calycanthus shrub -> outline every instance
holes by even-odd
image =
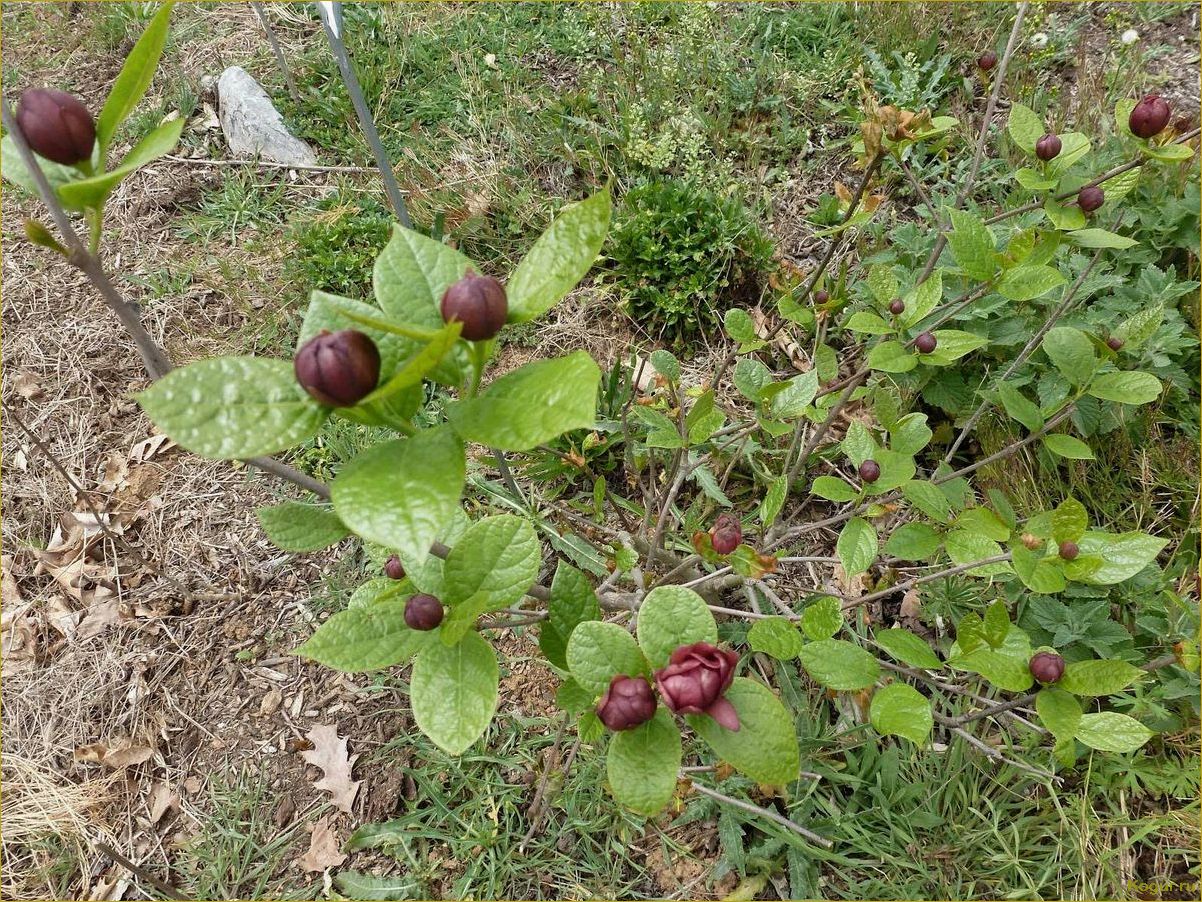
[[[606,741],[608,787],[619,803],[648,816],[667,806],[677,792],[686,731],[727,764],[763,785],[788,786],[801,764],[794,715],[750,661],[753,654],[798,664],[829,693],[857,693],[875,733],[924,746],[938,724],[959,726],[1028,703],[1051,736],[1053,762],[1069,767],[1083,750],[1131,753],[1153,737],[1147,725],[1107,704],[1166,662],[1072,655],[1035,643],[1014,617],[1026,599],[1124,583],[1154,563],[1166,541],[1139,531],[1111,532],[1090,524],[1086,507],[1073,497],[1020,518],[1001,492],[974,484],[978,469],[1026,448],[1087,465],[1094,453],[1073,431],[1078,404],[1122,413],[1161,396],[1161,380],[1131,365],[1156,325],[1139,309],[1102,336],[1063,323],[1094,260],[1135,244],[1120,232],[1122,201],[1157,164],[1189,160],[1195,150],[1167,127],[1171,112],[1160,97],[1119,103],[1115,123],[1136,163],[1098,178],[1087,135],[1050,133],[1033,110],[1011,103],[1005,138],[1030,163],[1013,171],[1013,207],[991,215],[962,202],[938,209],[942,238],[924,269],[877,263],[815,291],[823,271],[778,296],[779,330],[827,321],[808,370],[782,379],[769,343],[740,308],[723,318],[733,349],[708,383],[687,385],[678,359],[663,349],[650,355],[657,379],[613,419],[598,419],[598,401],[615,391],[584,351],[531,362],[497,378],[486,378],[504,329],[542,317],[587,275],[605,244],[612,210],[607,188],[563,209],[514,269],[500,278],[446,244],[399,225],[373,265],[373,303],[313,291],[292,360],[239,356],[202,360],[172,371],[136,396],[152,422],[181,446],[208,459],[235,460],[281,452],[314,438],[332,417],[393,432],[343,465],[329,486],[329,504],[292,502],[259,511],[266,534],[284,551],[313,552],[353,535],[386,549],[387,562],[296,653],[349,674],[411,664],[411,704],[416,724],[440,749],[458,756],[482,738],[497,710],[499,666],[486,632],[499,615],[539,624],[541,650],[561,681],[556,698],[589,743]],[[597,548],[554,531],[520,498],[505,513],[469,518],[463,505],[469,446],[519,455],[562,441],[596,444],[604,434],[618,451],[620,478],[594,477],[587,498],[568,496],[601,525],[608,505],[624,525]],[[74,98],[52,91],[30,91],[20,104],[19,123],[64,206],[98,220],[108,193],[128,172],[175,146],[181,123],[160,125],[114,170],[106,171],[107,143],[145,89],[123,74],[98,121]],[[981,403],[946,456],[934,452],[928,414],[905,406],[937,373],[991,347],[990,321],[1009,305],[1046,310],[1045,326],[975,389]],[[864,182],[831,240],[875,215],[858,200],[897,163],[922,147],[964,150],[958,121],[868,103],[857,146]],[[973,581],[980,602],[939,642],[863,617],[865,605],[946,574]],[[826,583],[780,598],[763,581],[821,529],[833,531],[843,585],[862,577],[865,593],[838,595]],[[954,468],[955,450],[986,412],[1008,421],[1019,436],[997,453]],[[130,58],[153,72],[167,24],[165,6]],[[438,422],[415,426],[428,381],[455,393]],[[1198,667],[1195,636],[1164,636],[1169,662]],[[723,642],[715,615],[751,620],[745,647]],[[31,175],[6,145],[4,175],[28,188]],[[539,585],[545,553],[541,529],[555,552],[549,585]],[[925,574],[892,584],[883,573],[916,566]],[[1031,392],[1032,373],[1055,380],[1056,391]],[[863,352],[842,360],[828,339]],[[853,401],[871,416],[838,417]],[[998,57],[989,51],[978,66],[992,74]],[[995,692],[997,707],[975,703]]]
[[[682,763],[682,729],[689,729],[719,758],[762,784],[789,785],[802,766],[792,714],[737,650],[721,644],[712,591],[672,583],[729,573],[754,588],[812,528],[784,516],[806,497],[830,508],[824,524],[840,531],[835,549],[846,578],[875,572],[885,558],[965,575],[980,583],[981,608],[954,623],[954,640],[938,651],[910,630],[870,625],[846,615],[889,590],[846,599],[817,588],[752,622],[748,651],[799,662],[815,682],[834,692],[872,693],[867,715],[878,734],[926,744],[940,714],[936,677],[1029,698],[1065,766],[1084,748],[1126,753],[1147,743],[1153,732],[1126,713],[1089,708],[1148,676],[1126,659],[1067,660],[1050,647],[1034,647],[998,587],[1054,596],[1074,583],[1101,587],[1124,581],[1154,561],[1166,541],[1140,532],[1115,534],[1091,527],[1083,505],[1072,498],[1021,523],[999,496],[971,486],[976,464],[919,471],[933,433],[924,413],[903,413],[900,393],[930,370],[953,366],[989,344],[988,327],[947,328],[977,298],[999,296],[1012,304],[1042,304],[1071,290],[1066,250],[1120,253],[1131,240],[1091,223],[1086,216],[1120,203],[1142,172],[1083,187],[1091,142],[1078,132],[1051,135],[1030,109],[1013,103],[1007,134],[1033,164],[1013,174],[1026,195],[1044,199],[1034,214],[999,227],[971,208],[947,210],[947,255],[927,274],[876,265],[861,275],[869,302],[844,308],[841,329],[863,338],[864,360],[846,377],[821,348],[815,369],[780,380],[741,309],[726,314],[726,329],[737,348],[728,375],[753,414],[731,423],[713,385],[685,386],[679,362],[665,350],[651,356],[661,388],[627,410],[625,464],[636,481],[659,466],[648,510],[595,485],[597,499],[645,514],[645,526],[604,551],[632,588],[602,590],[568,557],[560,557],[548,589],[536,590],[544,552],[532,518],[505,513],[469,521],[462,506],[468,444],[522,453],[569,434],[595,429],[601,370],[584,351],[531,363],[489,382],[484,376],[504,327],[543,315],[588,273],[605,241],[612,204],[606,189],[564,209],[505,280],[490,277],[458,251],[399,225],[374,266],[374,304],[314,291],[293,362],[227,356],[176,370],[137,396],[151,420],[181,445],[208,458],[243,458],[281,451],[314,437],[331,415],[390,429],[398,436],[359,453],[331,482],[331,505],[287,503],[286,519],[263,509],[266,531],[285,550],[311,551],[353,534],[390,550],[384,574],[368,582],[296,652],[348,673],[412,663],[411,704],[417,725],[446,753],[461,754],[486,732],[498,700],[498,660],[480,628],[500,611],[541,618],[541,649],[563,680],[557,698],[590,742],[609,735],[607,777],[615,800],[650,815],[673,800]],[[1139,310],[1105,338],[1052,322],[1022,359],[1061,375],[1070,390],[1036,401],[1005,375],[980,388],[981,399],[1023,429],[1013,448],[1038,443],[1059,457],[1089,459],[1089,447],[1070,433],[1072,406],[1082,397],[1131,408],[1160,396],[1160,380],[1126,366],[1118,351],[1140,339]],[[918,117],[911,130],[894,127],[894,112],[870,110],[861,145],[864,166],[885,165],[919,143],[947,140],[957,121]],[[806,475],[808,459],[790,458],[791,434],[821,427],[850,398],[872,405],[875,423],[853,420],[839,441],[806,453],[838,452],[852,475]],[[721,488],[715,463],[730,458],[732,438],[756,440],[760,493],[754,506],[735,505]],[[440,424],[413,427],[426,379],[457,391]],[[1186,160],[1189,147],[1131,136],[1139,152],[1153,160]],[[785,322],[813,323],[813,311],[784,295],[778,311]],[[1163,117],[1145,101],[1131,122],[1146,131]],[[687,478],[699,488],[685,515],[673,508]]]

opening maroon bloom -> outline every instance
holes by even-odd
[[[732,683],[739,656],[732,651],[720,649],[708,643],[701,642],[677,648],[671,655],[668,666],[656,672],[656,685],[666,705],[675,713],[708,714],[722,726],[732,731],[738,731],[740,727],[738,715],[733,705],[722,696]]]

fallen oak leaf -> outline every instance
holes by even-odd
[[[328,868],[338,866],[346,861],[347,855],[341,852],[341,843],[332,826],[335,815],[327,815],[314,823],[311,834],[309,850],[298,860],[304,872],[322,872]]]
[[[350,813],[361,782],[351,780],[352,767],[359,756],[348,756],[347,739],[337,737],[337,727],[333,725],[314,725],[306,735],[313,745],[312,749],[301,752],[303,760],[323,770],[323,777],[314,783],[315,787],[329,792],[336,807],[343,811]]]

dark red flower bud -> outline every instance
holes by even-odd
[[[889,310],[892,315],[901,315],[905,310],[905,303],[899,298],[894,298],[889,305]]]
[[[612,679],[608,688],[596,708],[597,716],[607,728],[617,731],[631,729],[645,723],[653,717],[657,707],[657,701],[650,685],[645,678],[616,675]]]
[[[657,688],[666,705],[675,713],[710,714],[721,726],[733,731],[739,730],[739,719],[733,705],[722,696],[732,683],[739,656],[732,651],[722,650],[708,643],[701,642],[677,648],[671,656],[668,665],[655,673]]]
[[[438,598],[428,594],[417,594],[410,597],[406,603],[403,616],[406,623],[412,630],[427,631],[437,628],[443,620],[444,613],[442,605]]]
[[[1106,339],[1106,344],[1111,350],[1116,352],[1120,350],[1125,344],[1124,340],[1116,336],[1112,336]]]
[[[1069,541],[1059,542],[1058,554],[1064,561],[1071,561],[1077,558],[1079,554],[1079,545],[1075,542]]]
[[[356,330],[344,330],[333,333],[323,329],[319,334],[304,344],[294,357],[294,371],[299,382],[311,396],[323,404],[336,407],[353,406],[373,391],[379,379],[380,361],[379,351],[370,337]]]
[[[859,474],[861,479],[867,483],[875,483],[879,478],[881,473],[881,469],[878,463],[872,459],[867,459],[859,466]]]
[[[732,553],[742,541],[742,530],[740,521],[733,515],[724,513],[717,518],[710,531],[711,543],[715,552],[724,555]]]
[[[399,580],[405,578],[405,572],[404,567],[399,557],[394,554],[389,557],[384,566],[384,572],[387,577],[394,580]]]
[[[937,348],[937,340],[933,334],[929,332],[923,332],[918,335],[915,340],[915,346],[919,352],[926,354],[932,353]]]
[[[1041,160],[1045,161],[1049,161],[1058,156],[1062,148],[1062,141],[1056,134],[1048,133],[1039,138],[1035,145],[1036,156]]]
[[[828,292],[824,290],[818,290],[814,295],[813,299],[816,304],[824,304],[828,302],[830,298],[830,296]]]
[[[1041,683],[1050,684],[1058,682],[1064,674],[1065,668],[1065,661],[1060,655],[1053,652],[1039,652],[1032,656],[1029,662],[1029,670],[1033,677]]]
[[[96,139],[94,119],[82,102],[71,94],[51,89],[30,89],[21,94],[16,115],[17,124],[31,149],[42,157],[63,165],[74,165],[91,159]]]
[[[1171,111],[1167,102],[1158,95],[1152,94],[1146,96],[1139,101],[1132,110],[1129,117],[1129,127],[1132,133],[1143,139],[1149,139],[1160,133],[1167,125],[1171,116]]]
[[[1105,200],[1105,196],[1104,192],[1100,187],[1090,186],[1081,189],[1078,195],[1078,205],[1082,211],[1088,214],[1100,208],[1103,204]]]
[[[469,268],[461,279],[451,285],[445,292],[441,302],[441,313],[445,322],[456,320],[463,322],[461,337],[474,341],[489,339],[495,336],[505,324],[508,308],[504,287],[496,279],[479,275]]]
[[[978,67],[984,71],[990,71],[997,65],[998,57],[996,53],[992,51],[987,51],[980,56],[977,61]]]

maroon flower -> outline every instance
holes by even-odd
[[[1035,147],[1036,154],[1039,159],[1046,162],[1058,156],[1062,149],[1062,141],[1056,134],[1048,133],[1039,138],[1036,142]]]
[[[717,518],[710,531],[711,543],[715,552],[722,555],[726,555],[732,553],[742,541],[742,529],[739,520],[732,515],[724,513]]]
[[[977,61],[978,67],[984,71],[990,71],[997,65],[998,57],[996,53],[992,51],[987,51],[980,56]]]
[[[1166,101],[1158,95],[1152,94],[1141,99],[1132,110],[1129,117],[1129,129],[1137,136],[1144,139],[1149,139],[1160,133],[1167,125],[1171,116],[1171,110]]]
[[[380,356],[377,347],[369,336],[356,330],[344,330],[332,333],[323,329],[319,334],[301,346],[294,358],[294,371],[299,383],[317,401],[328,406],[343,407],[355,405],[375,389],[379,378]]]
[[[95,125],[91,114],[80,100],[68,93],[50,89],[30,89],[21,94],[16,115],[17,123],[31,149],[43,157],[63,165],[74,165],[91,159],[95,142]]]
[[[655,677],[658,690],[669,709],[676,713],[708,714],[722,726],[732,731],[738,731],[740,727],[738,715],[733,705],[722,696],[732,683],[735,668],[739,660],[736,652],[720,649],[708,643],[701,642],[677,648],[672,654],[668,666],[656,672]]]
[[[1078,206],[1084,213],[1089,214],[1095,211],[1102,206],[1105,201],[1105,195],[1103,189],[1095,186],[1088,186],[1081,189],[1078,195]]]
[[[1033,677],[1040,682],[1046,684],[1052,684],[1058,682],[1064,674],[1065,668],[1065,661],[1060,655],[1053,652],[1038,652],[1029,660],[1029,670]]]
[[[650,685],[644,678],[616,675],[612,679],[608,688],[596,708],[596,713],[604,725],[611,730],[620,731],[634,728],[651,719],[657,707],[657,702]]]
[[[406,603],[403,614],[406,624],[412,629],[420,631],[429,631],[438,627],[443,620],[444,612],[441,601],[434,596],[427,594],[416,594],[409,598]]]
[[[441,313],[445,323],[456,319],[464,324],[460,333],[462,338],[473,341],[489,339],[495,336],[505,324],[508,310],[506,292],[501,283],[493,278],[478,275],[469,267],[464,276],[447,288],[441,302]]]
[[[394,580],[399,580],[405,578],[405,572],[403,564],[398,555],[393,554],[387,560],[384,567],[384,572],[387,577]]]

